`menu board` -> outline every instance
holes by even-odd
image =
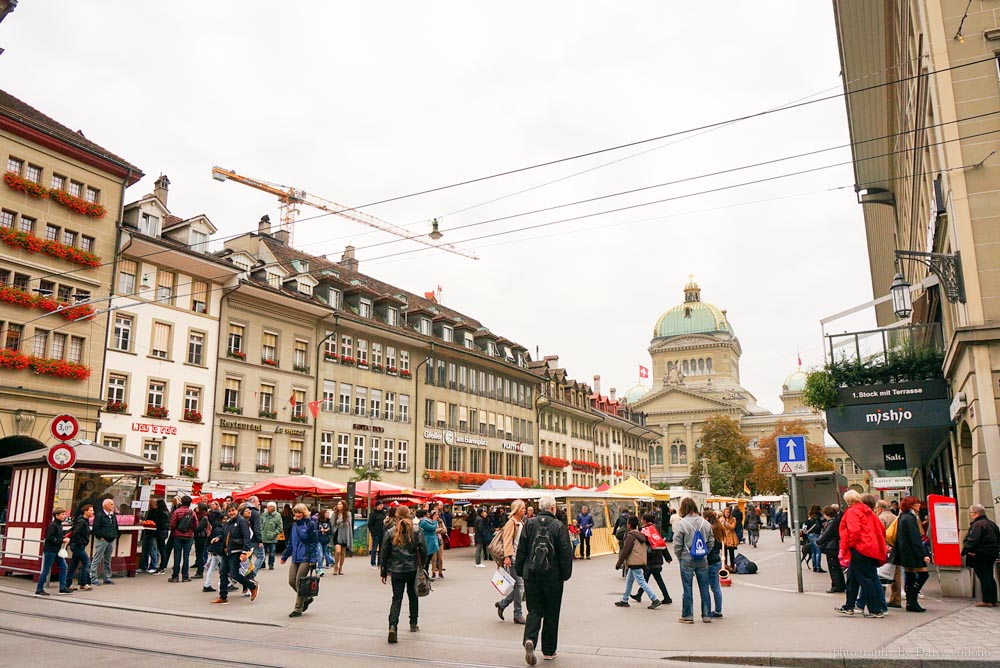
[[[957,517],[955,507],[952,503],[934,503],[932,509],[934,516],[934,524],[936,536],[936,542],[942,544],[959,544],[959,530]]]

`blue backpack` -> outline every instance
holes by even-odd
[[[693,536],[690,551],[691,559],[698,560],[706,558],[709,552],[703,535],[699,528],[695,525],[695,530]],[[694,526],[689,523],[689,526]]]

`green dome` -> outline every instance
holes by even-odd
[[[801,370],[797,370],[785,378],[783,385],[783,390],[787,393],[792,393],[803,392],[807,378],[807,374]]]
[[[725,315],[719,308],[712,304],[700,301],[700,289],[697,284],[692,281],[685,286],[685,302],[668,310],[660,316],[654,328],[654,338],[667,338],[687,334],[724,332],[732,335],[733,331]]]
[[[626,391],[623,398],[630,404],[637,402],[649,392],[650,388],[646,387],[641,384],[637,384]]]

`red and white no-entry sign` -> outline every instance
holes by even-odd
[[[67,414],[62,414],[54,417],[51,424],[51,433],[57,440],[62,441],[70,440],[76,437],[79,432],[79,423],[75,416]]]

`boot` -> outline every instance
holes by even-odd
[[[906,601],[906,610],[912,612],[925,612],[925,609],[918,603],[918,596],[920,588],[917,584],[917,580],[916,573],[910,573],[908,572],[904,574],[905,584],[904,589]]]

